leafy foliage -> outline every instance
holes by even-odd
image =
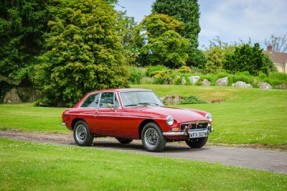
[[[206,101],[202,100],[197,97],[193,95],[190,95],[192,96],[182,97],[180,99],[180,104],[204,104],[208,103]]]
[[[152,12],[154,13],[165,14],[171,16],[184,23],[183,29],[179,32],[183,38],[188,39],[188,52],[187,50],[188,58],[186,61],[187,65],[197,67],[200,69],[204,69],[206,64],[207,60],[205,56],[202,51],[198,49],[198,35],[200,31],[199,20],[200,14],[199,9],[199,5],[197,0],[156,0],[152,7]]]
[[[119,34],[121,41],[122,45],[124,46],[125,54],[127,61],[130,65],[134,65],[139,53],[139,50],[135,47],[133,43],[132,38],[134,35],[136,24],[136,23],[133,17],[129,17],[127,16],[125,11],[123,12],[121,11],[117,13],[118,15],[117,21],[116,23],[117,33]]]
[[[152,14],[145,18],[139,25],[136,30],[135,39],[135,43],[140,50],[140,53],[138,61],[143,65],[156,65],[161,64],[171,68],[177,68],[181,66],[185,65],[186,61],[188,57],[187,51],[188,47],[188,40],[182,37],[179,33],[183,27],[183,23],[167,15],[161,14]]]
[[[43,102],[48,105],[54,105],[58,106],[65,105],[71,106],[84,94],[89,91],[96,89],[100,89],[122,87],[126,87],[128,83],[127,78],[128,73],[125,64],[123,48],[115,28],[115,21],[117,16],[111,5],[102,0],[60,0],[55,6],[51,6],[49,10],[52,17],[48,24],[50,31],[46,36],[46,45],[44,53],[39,58],[39,64],[36,68],[35,82],[45,95]]]
[[[0,48],[0,74],[14,80],[21,80],[25,82],[25,86],[32,83],[30,82],[33,66],[36,61],[35,57],[40,54],[41,49],[43,45],[43,41],[42,34],[46,31],[47,15],[47,11],[46,7],[50,0],[19,0],[15,1],[7,0],[1,0],[0,5],[0,37],[1,41]]]
[[[140,84],[141,80],[144,76],[144,71],[142,69],[135,67],[131,67],[130,70],[129,82],[133,84]]]
[[[260,71],[267,74],[273,70],[273,65],[270,59],[267,58],[267,57],[262,51],[259,44],[257,43],[256,42],[252,48],[249,44],[244,44],[244,45],[236,47],[234,52],[231,54],[226,56],[226,59],[223,66],[225,70],[231,73],[247,71],[251,74],[254,75],[258,75]]]
[[[205,51],[205,53],[208,59],[206,66],[205,72],[208,73],[218,73],[223,71],[223,64],[225,60],[225,54],[224,50],[218,47],[215,47],[211,49]]]
[[[198,1],[196,0],[156,0],[152,7],[152,12],[154,13],[165,14],[171,16],[184,23],[184,28],[180,33],[183,37],[188,39],[191,43],[191,47],[196,48],[198,47],[198,35],[200,31],[199,21],[199,17],[200,15]]]

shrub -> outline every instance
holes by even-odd
[[[190,67],[186,66],[181,66],[183,67],[178,68],[176,71],[180,73],[191,73],[192,71]]]
[[[154,83],[157,84],[168,84],[169,80],[170,82],[171,80],[169,77],[168,72],[164,71],[159,71],[154,75],[153,79],[154,77]]]
[[[165,66],[161,65],[157,65],[155,66],[151,66],[147,68],[146,72],[146,76],[151,77],[155,76],[156,74],[160,72],[166,71],[170,70]]]
[[[144,72],[143,69],[138,68],[136,67],[132,67],[130,70],[129,82],[133,84],[140,84],[141,80],[144,76]]]
[[[251,84],[253,85],[254,83],[254,77],[249,74],[249,72],[245,71],[247,72],[238,72],[233,75],[229,75],[229,84],[235,83],[239,81],[242,81],[246,83]]]
[[[196,97],[197,96],[190,95],[192,96],[185,97],[181,97],[180,100],[180,104],[206,104],[207,102]]]
[[[258,77],[257,76],[258,81],[266,82],[272,85],[273,86],[275,86],[283,84],[287,84],[287,74],[283,73],[272,73],[268,75],[261,73],[260,73]]]

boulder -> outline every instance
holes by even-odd
[[[193,85],[197,83],[199,81],[200,77],[201,76],[191,76],[190,78],[189,76],[190,83]]]
[[[4,98],[3,103],[15,103],[13,104],[18,103],[22,103],[22,101],[19,96],[18,93],[17,89],[15,88],[12,89],[8,92],[6,93]]]
[[[181,82],[182,85],[185,85],[186,84],[186,80],[185,77],[182,77]]]
[[[272,89],[272,87],[269,83],[265,82],[261,82],[260,84],[259,82],[259,88],[262,89]]]
[[[176,95],[169,95],[171,96],[167,96],[160,99],[163,100],[164,103],[168,105],[176,105],[180,104],[180,101],[181,97]]]
[[[228,77],[223,77],[225,78],[220,78],[216,81],[216,85],[219,86],[227,86],[228,84]]]
[[[274,88],[281,89],[287,89],[287,84],[285,83],[278,85]]]
[[[42,96],[40,92],[31,87],[18,87],[17,90],[18,94],[20,98],[23,102],[33,102],[41,98]]]
[[[232,84],[233,87],[249,88],[252,88],[252,85],[250,84],[248,84],[242,81],[237,81],[237,82]]]
[[[209,80],[205,79],[202,81],[202,86],[210,86],[211,84],[211,82]]]

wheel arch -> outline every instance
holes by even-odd
[[[86,121],[84,119],[80,118],[76,118],[74,119],[73,120],[71,125],[71,129],[74,130],[74,128],[75,124],[79,121],[84,121],[86,124]]]
[[[151,119],[144,119],[146,120],[142,121],[139,127],[138,131],[139,139],[141,139],[141,133],[143,129],[146,124],[152,122],[159,126],[160,127],[159,125],[155,120]]]

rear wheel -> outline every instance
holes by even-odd
[[[85,122],[81,120],[81,121],[76,122],[75,126],[74,124],[74,128],[73,133],[75,142],[80,146],[90,146],[92,144],[94,137],[90,132],[88,127],[86,123]]]
[[[128,144],[132,142],[134,140],[130,139],[116,138],[121,144]]]
[[[188,146],[192,148],[200,148],[202,147],[207,143],[208,137],[205,137],[201,138],[189,139],[185,141]]]
[[[153,152],[155,152],[162,151],[164,148],[166,144],[166,140],[163,135],[162,132],[158,126],[158,125],[152,122],[151,123],[147,123],[144,127],[141,133],[141,136],[142,142],[146,150]]]

